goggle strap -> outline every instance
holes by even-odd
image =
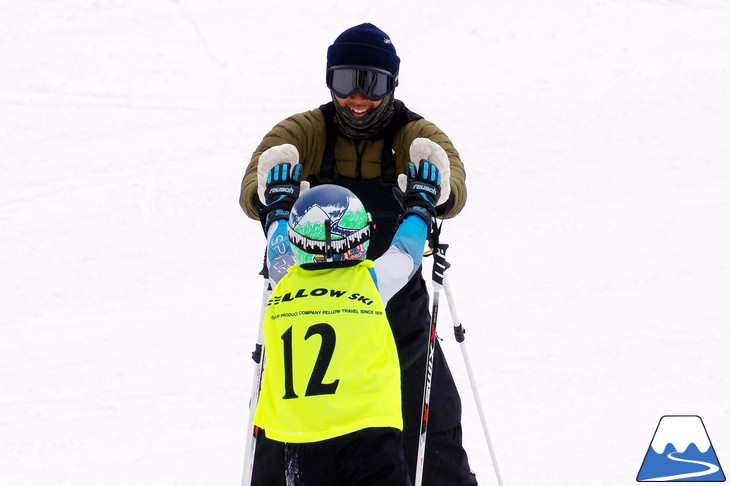
[[[372,235],[372,223],[353,233],[345,238],[338,240],[332,240],[331,235],[331,225],[328,219],[325,223],[325,241],[311,239],[292,231],[289,232],[289,242],[304,252],[312,254],[318,254],[330,257],[335,254],[342,254],[364,243],[370,239]]]

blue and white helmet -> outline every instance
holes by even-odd
[[[293,205],[288,224],[288,234],[296,261],[300,264],[332,262],[365,259],[373,229],[371,218],[356,195],[344,187],[330,184],[324,184],[312,188],[304,192]]]

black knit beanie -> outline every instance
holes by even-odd
[[[334,43],[328,48],[327,57],[327,69],[333,66],[344,65],[352,65],[376,67],[388,71],[395,77],[399,69],[400,60],[390,39],[384,32],[374,25],[369,23],[364,23],[346,30],[338,36]]]

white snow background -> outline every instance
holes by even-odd
[[[397,97],[443,129],[457,145],[468,173],[469,200],[463,213],[444,225],[443,239],[449,243],[450,277],[505,485],[632,485],[662,414],[701,415],[722,465],[730,461],[730,2],[722,0],[576,0],[315,2],[200,0],[0,0],[0,485],[239,485],[261,290],[260,268],[264,240],[258,223],[245,218],[236,201],[244,168],[263,135],[279,120],[329,101],[324,74],[327,47],[344,28],[371,21],[389,33],[403,62]],[[481,485],[497,484],[447,310],[441,309],[439,329],[464,402],[465,443]]]

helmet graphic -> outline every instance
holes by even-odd
[[[372,232],[371,218],[358,198],[349,190],[340,186],[329,184],[324,184],[312,188],[304,192],[296,201],[291,211],[288,226],[288,233],[296,261],[300,264],[344,261],[365,259]]]

